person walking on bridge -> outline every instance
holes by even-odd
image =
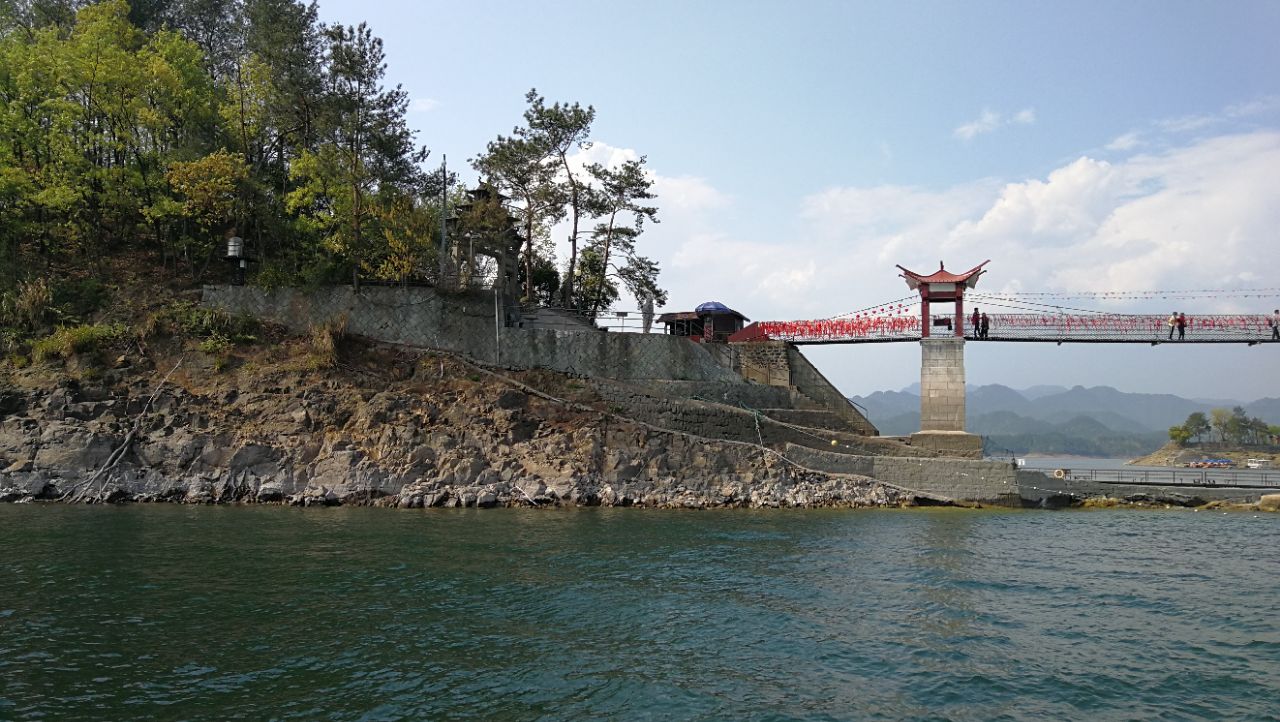
[[[1270,324],[1272,330],[1272,334],[1271,336],[1272,340],[1280,340],[1280,309],[1273,310],[1273,316],[1271,317]]]
[[[980,337],[979,330],[980,316],[979,309],[975,307],[970,319],[970,323],[972,330],[972,338],[976,340]]]
[[[1176,323],[1178,332],[1178,340],[1185,340],[1185,333],[1188,322],[1185,313],[1179,313]]]
[[[1174,311],[1168,319],[1167,322],[1169,329],[1168,339],[1172,341],[1177,324],[1178,316],[1178,312]]]
[[[985,312],[981,314],[979,329],[979,337],[984,340],[988,338],[990,323],[989,317]]]

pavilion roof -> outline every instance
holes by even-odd
[[[909,287],[913,290],[917,289],[920,285],[938,283],[950,283],[963,284],[967,287],[975,287],[979,277],[984,272],[983,267],[991,261],[988,260],[961,274],[955,274],[947,271],[941,261],[939,270],[927,276],[911,271],[900,265],[896,266],[902,271],[901,275],[906,281]]]

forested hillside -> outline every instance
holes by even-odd
[[[488,189],[465,189],[433,159],[405,121],[409,100],[401,87],[388,87],[382,42],[367,26],[324,25],[314,3],[285,0],[125,0],[14,0],[0,5],[0,326],[11,352],[20,336],[48,332],[53,324],[86,320],[55,300],[70,281],[111,285],[109,263],[123,257],[191,284],[228,277],[227,238],[241,237],[252,260],[249,282],[265,286],[371,282],[494,283],[500,261],[521,270],[503,281],[522,295],[590,311],[609,306],[623,286],[637,297],[665,298],[657,283],[658,265],[635,250],[645,221],[657,221],[643,158],[610,168],[572,163],[574,153],[589,146],[594,107],[548,101],[530,90],[522,123],[484,148],[462,149]],[[556,263],[549,240],[550,229],[561,220],[571,224],[569,257]],[[444,233],[457,241],[440,250]]]

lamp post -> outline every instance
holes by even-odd
[[[245,272],[247,265],[247,259],[244,253],[244,243],[243,239],[237,236],[231,236],[227,242],[227,253],[226,257],[228,261],[236,264],[236,270],[233,279],[233,284],[239,286],[244,285],[245,279]]]

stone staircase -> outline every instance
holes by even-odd
[[[536,329],[560,331],[601,331],[590,320],[576,313],[567,310],[531,305],[521,306],[521,318],[520,327],[526,329]]]
[[[862,434],[853,421],[843,415],[822,409],[764,408],[751,404],[750,390],[786,393],[776,387],[742,384],[741,394],[689,395],[684,385],[670,384],[638,384],[593,378],[591,384],[610,410],[657,427],[713,438],[749,442],[760,442],[776,448],[789,444],[830,452],[881,456],[928,457],[936,454],[901,442]]]

